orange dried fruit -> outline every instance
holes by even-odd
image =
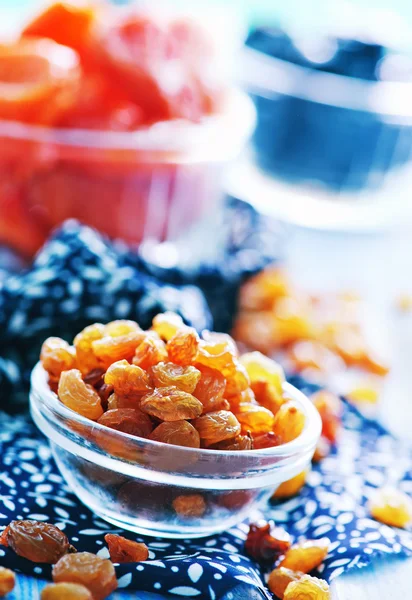
[[[268,431],[270,432],[258,434],[253,436],[253,445],[254,449],[258,449],[269,448],[277,446],[282,444],[283,440],[277,435],[272,431]]]
[[[196,429],[188,422],[184,420],[179,421],[174,421],[162,423],[156,427],[149,437],[152,440],[169,444],[194,448],[200,448],[200,438]]]
[[[73,369],[68,371],[64,371],[61,375],[58,387],[58,397],[63,404],[72,410],[81,415],[96,422],[103,413],[102,405],[100,397],[93,387],[84,383],[80,370]]]
[[[225,340],[224,341],[216,340],[207,341],[201,340],[199,346],[198,353],[196,359],[197,362],[207,367],[221,371],[232,367],[236,358],[231,343]]]
[[[173,500],[172,505],[174,509],[178,516],[186,518],[198,518],[202,517],[206,510],[206,502],[201,494],[192,494],[190,495],[182,495],[178,496]]]
[[[248,430],[253,434],[269,433],[268,432],[273,430],[274,426],[274,420],[275,418],[272,412],[264,407],[255,404],[241,403],[236,410],[236,416],[242,428],[242,432],[246,433]]]
[[[372,517],[377,520],[387,525],[401,528],[405,528],[412,523],[412,499],[400,490],[392,487],[387,486],[377,490],[371,498],[369,504],[369,509]]]
[[[167,311],[167,312],[156,315],[153,320],[152,325],[153,329],[160,337],[166,341],[168,341],[177,333],[180,328],[186,327],[182,319],[178,314],[171,312]]]
[[[289,442],[297,438],[303,431],[305,424],[305,416],[298,404],[293,401],[288,401],[280,407],[274,418],[273,429],[274,433],[280,437],[283,441],[285,443]]]
[[[84,586],[79,584],[61,582],[63,583],[49,584],[42,590],[40,600],[94,600],[94,599],[90,591]]]
[[[306,470],[300,473],[294,477],[282,483],[276,490],[272,496],[272,499],[283,499],[291,497],[299,493],[299,492],[306,482],[307,474]]]
[[[106,534],[104,538],[108,546],[111,561],[115,563],[129,563],[145,561],[149,558],[149,550],[146,544],[136,542],[115,534]]]
[[[283,599],[285,591],[290,582],[299,581],[304,575],[304,573],[299,571],[295,571],[282,567],[274,569],[269,575],[268,580],[268,586],[270,591],[279,599]]]
[[[142,333],[142,330],[139,325],[135,321],[129,320],[115,320],[110,322],[105,325],[105,334],[114,337],[126,336],[129,334],[138,332]]]
[[[62,372],[68,370],[75,368],[76,364],[76,356],[75,349],[62,339],[57,337],[49,337],[44,342],[41,349],[40,359],[44,368],[48,373],[53,382],[58,380]]]
[[[100,323],[95,323],[88,326],[81,331],[74,339],[74,346],[76,350],[76,354],[78,366],[82,373],[86,374],[96,369],[101,369],[103,365],[102,364],[95,354],[92,347],[92,343],[103,338],[105,334],[105,326]]]
[[[167,343],[166,347],[170,362],[180,365],[187,366],[194,362],[195,362],[199,347],[200,339],[195,329],[186,327],[177,332]]]
[[[189,393],[193,394],[201,377],[200,371],[193,366],[182,366],[171,363],[161,362],[152,367],[151,372],[153,381],[156,387],[163,387],[174,386],[183,391]]]
[[[4,597],[14,589],[15,583],[15,575],[13,571],[4,567],[0,566],[0,597]]]
[[[136,349],[146,334],[142,331],[135,331],[124,335],[120,335],[115,337],[107,336],[92,342],[92,349],[95,355],[107,370],[112,363],[124,360],[131,361],[135,353]]]
[[[263,521],[256,523],[251,523],[245,544],[245,550],[248,555],[258,562],[263,563],[268,562],[272,562],[282,554],[283,554],[291,547],[291,542],[289,534],[282,528],[278,527],[274,527],[268,522]]]
[[[140,406],[141,410],[150,415],[164,421],[178,421],[186,419],[194,419],[202,413],[203,406],[199,400],[193,396],[174,387],[166,387],[162,388],[157,388],[150,393],[143,397]]]
[[[105,426],[130,435],[146,438],[149,436],[153,429],[153,425],[150,418],[140,410],[131,408],[119,408],[106,411],[98,420],[98,423]]]
[[[279,565],[280,567],[284,567],[296,571],[300,571],[307,573],[319,566],[323,561],[327,555],[330,542],[326,537],[318,540],[308,540],[295,544],[286,552],[285,556]]]
[[[221,442],[221,441],[234,438],[240,434],[241,428],[240,424],[236,417],[232,412],[224,410],[212,412],[207,413],[196,419],[193,423],[194,426],[197,430],[203,443],[207,446]]]
[[[331,596],[330,595],[329,587],[326,581],[307,575],[305,575],[296,581],[290,582],[285,591],[283,596],[283,600],[330,600]]]
[[[228,397],[239,394],[249,388],[250,384],[250,380],[247,372],[244,366],[236,359],[235,359],[228,369],[223,369],[222,374],[225,376],[226,380],[225,396]]]
[[[52,572],[53,582],[58,583],[63,582],[80,584],[87,588],[91,593],[94,600],[103,600],[117,589],[117,583],[116,574],[112,562],[109,560],[101,558],[89,552],[83,552],[75,554],[69,554],[61,558],[54,566]]]
[[[231,451],[250,450],[254,448],[252,435],[251,437],[250,433],[244,435],[240,435],[232,439],[222,441],[218,443],[213,445],[213,449],[227,451]]]
[[[279,410],[280,406],[285,403],[285,400],[275,387],[275,386],[266,380],[257,380],[251,383],[251,388],[253,392],[255,398],[258,403],[269,410],[274,414]]]
[[[137,365],[146,370],[148,370],[155,365],[161,362],[168,362],[168,356],[165,343],[155,332],[149,332],[137,347],[133,359],[133,364]]]
[[[266,381],[272,385],[281,398],[283,391],[282,385],[286,381],[282,367],[276,362],[259,352],[256,351],[244,354],[240,357],[240,361],[247,371],[252,384],[257,381]]]
[[[342,402],[339,397],[332,393],[325,390],[320,390],[311,396],[311,400],[317,409],[322,419],[322,435],[326,438],[333,444],[335,443],[341,428]]]
[[[119,360],[110,365],[106,372],[104,379],[105,383],[112,386],[116,394],[120,396],[141,396],[147,393],[153,389],[149,375],[140,367],[130,363],[126,360]]]
[[[242,309],[253,310],[259,311],[272,308],[276,300],[288,294],[290,289],[290,284],[285,273],[281,269],[270,267],[251,278],[242,286],[240,294],[240,305]]]
[[[57,562],[61,557],[74,550],[70,545],[67,536],[57,527],[48,523],[31,520],[11,521],[4,534],[5,534],[5,545],[12,549],[16,554],[33,562],[53,564]]]
[[[233,334],[236,340],[240,341],[248,347],[253,348],[265,354],[270,354],[273,350],[277,348],[277,339],[275,333],[275,319],[273,314],[269,311],[259,312],[250,312],[246,311],[239,313],[236,319],[233,330]]]
[[[200,378],[194,391],[193,390],[193,395],[201,401],[203,406],[203,412],[205,413],[219,409],[225,391],[226,381],[222,374],[218,370],[209,368],[202,365],[196,365],[201,374]]]

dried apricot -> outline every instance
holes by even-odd
[[[105,540],[108,546],[111,561],[115,563],[126,563],[146,561],[149,556],[149,551],[146,544],[133,541],[118,535],[110,534],[105,534]]]
[[[157,388],[150,393],[143,397],[140,406],[141,410],[150,415],[164,421],[178,421],[186,419],[194,419],[202,413],[203,406],[199,400],[193,396],[174,387]]]
[[[190,495],[182,495],[178,496],[173,500],[172,505],[175,511],[180,517],[191,518],[200,518],[205,513],[206,509],[206,503],[202,495],[198,494],[194,494]]]
[[[178,330],[184,327],[185,325],[182,319],[178,314],[171,312],[167,311],[167,312],[156,315],[153,320],[152,325],[153,329],[160,337],[166,341],[168,341],[176,334]]]
[[[255,398],[258,403],[269,410],[274,414],[279,410],[280,406],[285,403],[283,396],[279,393],[275,386],[266,380],[257,380],[251,383],[251,388],[253,392]]]
[[[103,600],[117,588],[117,581],[115,571],[111,561],[87,552],[83,552],[75,554],[69,554],[61,558],[53,567],[52,576],[55,583],[65,582],[70,583],[77,583],[86,587],[91,593],[94,600]]]
[[[123,396],[141,396],[147,393],[153,389],[149,376],[141,367],[130,363],[126,360],[120,360],[110,365],[106,372],[104,379],[105,383],[112,386],[116,394]]]
[[[222,411],[209,412],[198,418],[192,423],[197,430],[203,443],[208,446],[228,439],[234,438],[240,434],[241,428],[240,424],[235,415],[231,411],[220,410]]]
[[[268,431],[270,432],[260,434],[253,436],[253,445],[254,449],[258,449],[269,448],[281,445],[284,441],[272,431]]]
[[[283,596],[283,600],[330,600],[330,596],[329,587],[326,581],[307,575],[305,575],[297,581],[290,582],[287,587]]]
[[[240,357],[240,361],[247,371],[251,381],[252,382],[264,380],[273,385],[279,396],[282,396],[283,391],[282,388],[285,378],[282,367],[276,362],[259,352],[256,351],[244,354]]]
[[[227,451],[231,451],[250,450],[254,448],[253,439],[249,432],[245,435],[240,435],[232,439],[226,440],[213,445],[213,449]]]
[[[85,586],[74,583],[63,583],[49,584],[41,591],[41,600],[94,600],[94,599],[91,593]]]
[[[322,419],[322,435],[326,438],[333,444],[335,443],[341,427],[342,402],[339,397],[332,393],[325,390],[320,390],[311,396],[311,400],[317,409]]]
[[[200,448],[200,438],[196,429],[188,422],[184,420],[180,421],[164,422],[157,426],[155,430],[149,436],[152,440],[179,446],[183,446],[195,448]]]
[[[148,371],[152,367],[160,362],[168,361],[168,356],[165,343],[155,332],[149,332],[137,347],[132,363]]]
[[[316,540],[308,540],[295,544],[287,551],[285,556],[279,565],[280,567],[284,567],[289,569],[306,573],[310,572],[321,564],[327,555],[330,542],[327,538]]]
[[[81,415],[95,421],[103,414],[103,411],[100,397],[93,387],[84,383],[80,370],[74,369],[68,371],[64,371],[61,376],[58,387],[58,396],[61,402],[66,406]]]
[[[301,489],[305,485],[307,476],[307,471],[305,470],[300,473],[294,477],[282,483],[276,490],[272,496],[272,499],[283,499],[291,497],[297,494]]]
[[[62,339],[57,337],[49,337],[44,342],[41,349],[40,359],[44,368],[48,373],[52,380],[57,381],[63,371],[69,370],[76,367],[76,356],[75,349]]]
[[[304,575],[304,573],[299,571],[295,571],[282,567],[274,569],[269,575],[268,580],[268,586],[271,592],[276,596],[281,599],[283,599],[285,591],[290,582],[299,581]]]
[[[250,384],[250,380],[247,372],[244,366],[236,359],[235,359],[228,369],[222,369],[222,374],[225,376],[226,380],[225,396],[227,397],[239,394],[249,388]]]
[[[156,387],[163,387],[174,386],[183,391],[189,393],[193,393],[200,379],[201,375],[199,370],[192,366],[182,366],[171,363],[161,362],[154,366],[153,366],[151,371],[153,380]]]
[[[103,338],[105,334],[105,326],[100,323],[94,323],[84,329],[75,337],[73,342],[75,347],[78,367],[84,375],[93,370],[102,368],[102,364],[95,354],[92,347],[92,343]]]
[[[249,530],[245,544],[245,550],[250,557],[259,562],[272,562],[282,554],[284,554],[291,546],[290,536],[285,530],[279,527],[272,527],[270,523],[264,522],[253,523],[250,525]]]
[[[253,434],[267,433],[273,429],[274,425],[274,420],[275,418],[272,412],[262,406],[246,403],[241,403],[236,411],[236,416],[242,428],[243,433],[249,431]]]
[[[130,320],[116,320],[110,322],[106,324],[105,329],[105,334],[114,337],[126,336],[129,334],[137,332],[142,332],[142,330],[138,324],[134,321]]]
[[[412,523],[412,499],[400,490],[390,487],[385,487],[377,490],[370,500],[369,505],[371,516],[375,519],[385,524],[396,527],[403,528]]]
[[[4,567],[0,566],[0,597],[4,596],[11,592],[14,588],[15,584],[15,575],[13,571]]]
[[[305,424],[305,416],[298,404],[292,401],[288,401],[280,407],[274,418],[273,429],[274,433],[282,439],[284,443],[290,442],[299,436],[303,431]]]
[[[55,564],[62,556],[73,550],[67,537],[60,529],[55,526],[48,523],[31,520],[21,520],[19,521],[12,521],[9,525],[6,532],[6,545],[12,549],[16,554],[34,562],[41,563]]]
[[[98,424],[132,435],[147,438],[152,431],[153,425],[150,418],[140,410],[131,408],[120,408],[106,411],[98,420]]]
[[[195,361],[198,351],[200,339],[195,329],[186,327],[176,332],[176,333],[167,343],[166,347],[170,361],[176,364],[186,366]]]
[[[203,406],[203,412],[205,413],[216,410],[221,403],[225,389],[226,381],[222,374],[218,370],[209,368],[202,365],[196,365],[201,374],[200,378],[194,391],[193,390],[193,395],[201,401]]]
[[[136,331],[127,334],[114,337],[110,336],[106,336],[102,338],[92,342],[92,349],[95,355],[107,370],[112,364],[123,359],[130,361],[133,359],[136,349],[146,334],[142,331]]]

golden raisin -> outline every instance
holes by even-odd
[[[142,396],[133,395],[131,396],[124,396],[117,394],[113,392],[109,397],[107,403],[107,410],[120,409],[126,408],[139,409],[140,407],[140,401]]]
[[[258,405],[253,391],[250,387],[238,394],[228,397],[228,400],[230,404],[232,412],[238,412],[240,404],[251,404]]]
[[[98,424],[132,435],[147,438],[152,431],[153,425],[150,418],[144,413],[138,409],[126,408],[107,410],[98,420]]]
[[[15,583],[15,575],[13,571],[4,567],[0,566],[0,597],[4,597],[14,589]]]
[[[281,600],[284,596],[285,591],[289,583],[294,581],[298,581],[304,576],[304,572],[295,571],[282,567],[274,569],[269,575],[268,580],[268,586],[271,592]]]
[[[128,563],[146,561],[149,556],[149,551],[146,544],[133,541],[118,535],[110,534],[105,534],[105,540],[108,546],[111,561],[115,563]]]
[[[271,267],[262,271],[250,279],[242,286],[240,294],[240,306],[245,309],[256,310],[271,309],[275,301],[289,293],[290,285],[285,273],[278,268]]]
[[[295,544],[287,551],[285,556],[279,566],[284,567],[289,569],[306,573],[310,572],[321,564],[327,555],[330,542],[327,538],[316,540],[308,540]]]
[[[272,499],[283,499],[291,497],[297,494],[306,483],[307,471],[305,470],[300,473],[294,477],[282,483],[276,490],[272,496]]]
[[[225,369],[229,368],[233,365],[236,358],[231,344],[227,341],[206,341],[202,340],[199,345],[198,353],[196,359],[197,362],[207,367],[221,371]]]
[[[260,449],[269,448],[281,445],[284,441],[272,431],[269,432],[256,435],[253,436],[253,445],[254,449]]]
[[[248,430],[253,434],[267,433],[273,429],[274,421],[274,416],[272,412],[262,406],[246,403],[241,403],[236,411],[236,416],[245,434]]]
[[[157,388],[150,393],[144,396],[140,404],[141,410],[150,415],[164,421],[178,421],[186,419],[194,419],[202,413],[203,406],[199,400],[193,396],[174,387]]]
[[[335,443],[341,427],[342,402],[339,397],[332,393],[325,390],[320,390],[311,396],[311,400],[317,409],[322,419],[322,435],[326,438],[333,444]]]
[[[282,395],[278,391],[275,386],[266,380],[257,380],[251,383],[251,388],[254,394],[256,401],[262,406],[269,409],[274,415],[285,402],[285,401]]]
[[[245,311],[240,313],[236,319],[233,331],[235,338],[246,345],[266,354],[270,354],[276,347],[276,340],[274,328],[275,322],[273,314],[269,311],[259,312],[249,312]]]
[[[187,366],[194,362],[197,356],[200,339],[196,331],[192,328],[185,327],[185,328],[178,331],[167,343],[166,347],[170,361],[176,364]]]
[[[197,430],[203,443],[208,446],[212,444],[215,444],[224,440],[234,438],[240,434],[241,429],[240,424],[235,415],[231,411],[220,410],[222,411],[210,412],[194,420],[193,425]]]
[[[163,387],[174,386],[183,391],[189,393],[193,393],[200,379],[201,375],[200,371],[193,366],[182,366],[171,363],[161,362],[154,366],[153,366],[151,370],[153,381],[156,387]]]
[[[177,497],[173,500],[172,505],[175,511],[180,517],[191,518],[200,518],[205,513],[206,509],[206,504],[204,499],[202,495],[198,494],[193,494],[191,495],[182,495]]]
[[[298,404],[292,401],[288,401],[280,407],[274,418],[273,429],[274,433],[282,439],[284,443],[290,442],[299,436],[303,431],[305,423],[305,416]]]
[[[229,335],[225,333],[216,332],[207,330],[202,330],[202,338],[205,342],[220,343],[225,343],[230,350],[234,356],[238,357],[238,349],[235,340]]]
[[[132,362],[143,369],[148,370],[153,366],[160,362],[168,361],[168,356],[165,343],[155,332],[147,332],[146,336],[137,347]]]
[[[282,388],[285,378],[282,367],[276,362],[259,352],[255,351],[255,352],[246,353],[240,357],[240,361],[246,369],[252,383],[256,381],[264,380],[273,385],[279,396],[282,396],[283,391]]]
[[[95,421],[103,414],[103,411],[100,397],[93,387],[84,383],[80,370],[72,369],[72,370],[63,372],[60,378],[58,389],[58,395],[61,402],[66,406],[81,415]]]
[[[157,426],[155,430],[149,436],[152,440],[179,446],[183,446],[195,448],[200,448],[200,439],[197,430],[188,422],[184,420],[180,421],[164,422]]]
[[[226,381],[222,374],[217,370],[206,367],[202,365],[196,365],[201,374],[199,381],[193,393],[193,395],[201,401],[203,406],[203,413],[205,413],[216,410],[220,406],[226,386]]]
[[[106,324],[105,329],[105,334],[114,337],[124,336],[136,332],[140,332],[142,331],[138,324],[134,321],[128,320],[116,320]]]
[[[253,443],[253,439],[249,432],[245,435],[240,435],[233,439],[225,440],[213,445],[213,449],[227,451],[231,451],[250,450],[254,448]]]
[[[111,336],[107,336],[92,342],[92,349],[95,355],[101,363],[106,369],[112,364],[123,359],[130,361],[133,359],[136,349],[146,335],[143,331],[135,331],[125,335],[113,337]]]
[[[74,339],[74,344],[76,351],[77,365],[83,374],[86,374],[94,369],[101,368],[102,364],[93,351],[92,344],[94,341],[99,340],[105,336],[105,326],[100,323],[94,323],[81,331]]]
[[[139,366],[130,363],[126,360],[120,360],[113,363],[107,370],[104,379],[106,384],[112,386],[116,394],[123,396],[141,396],[152,390],[152,386],[148,374]]]
[[[370,500],[369,507],[371,515],[375,519],[385,524],[396,527],[402,528],[406,527],[412,523],[412,499],[400,490],[389,487],[385,487],[377,490]]]
[[[85,586],[74,583],[63,583],[49,584],[41,591],[41,600],[94,600],[94,599],[91,593]]]
[[[153,330],[164,340],[168,341],[176,334],[178,330],[184,327],[185,325],[181,317],[175,313],[167,311],[154,317],[152,324]]]
[[[31,520],[22,520],[20,521],[12,521],[9,525],[5,533],[6,545],[12,549],[15,553],[33,562],[51,564],[55,563],[64,555],[73,550],[68,539],[64,533],[55,526],[48,523]]]
[[[297,581],[292,581],[287,587],[282,600],[330,600],[330,596],[329,587],[326,581],[307,575],[305,575]]]
[[[63,371],[69,370],[76,367],[76,354],[74,348],[62,339],[57,337],[49,337],[44,342],[41,349],[40,359],[44,368],[48,373],[52,380],[57,381]]]
[[[56,583],[64,582],[75,583],[85,586],[91,593],[94,600],[103,600],[117,588],[117,581],[115,571],[111,561],[87,552],[83,552],[75,554],[69,554],[63,557],[54,565],[52,573],[53,581]]]
[[[247,372],[244,366],[236,359],[235,359],[229,368],[223,369],[222,374],[225,376],[226,380],[225,396],[227,397],[239,394],[249,388],[250,380]]]
[[[272,562],[282,554],[284,554],[291,546],[290,536],[285,530],[279,527],[272,527],[270,523],[264,521],[257,523],[251,523],[245,544],[245,550],[247,554],[260,563],[268,562]]]

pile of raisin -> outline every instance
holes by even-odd
[[[163,313],[154,317],[151,330],[144,331],[135,321],[121,320],[106,324],[96,323],[87,327],[75,337],[72,346],[60,338],[49,338],[44,342],[41,352],[41,362],[49,377],[49,384],[63,404],[84,417],[107,427],[130,435],[179,446],[231,451],[267,448],[291,441],[300,435],[304,427],[305,417],[300,406],[283,394],[284,373],[277,363],[258,352],[240,355],[235,342],[229,335],[206,331],[200,337],[195,329],[185,325],[176,313]]]

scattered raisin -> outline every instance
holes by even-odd
[[[318,540],[308,540],[295,544],[287,551],[285,556],[279,566],[284,567],[289,569],[306,573],[310,572],[321,564],[327,555],[330,542],[327,538],[325,538]]]
[[[332,393],[325,390],[320,390],[311,396],[311,400],[319,412],[322,420],[322,435],[326,438],[333,444],[335,443],[341,427],[342,403],[339,397]]]
[[[135,542],[118,535],[110,534],[105,534],[105,540],[108,546],[111,561],[115,563],[129,563],[145,561],[149,558],[149,552],[147,544]]]
[[[273,429],[274,433],[282,439],[284,443],[290,442],[299,436],[303,431],[305,424],[305,416],[298,404],[292,401],[287,401],[279,409],[274,418]]]
[[[306,482],[307,474],[306,470],[300,473],[294,477],[282,483],[276,490],[272,496],[272,499],[283,499],[291,497],[299,493],[299,492]]]
[[[0,566],[0,597],[4,597],[14,589],[15,583],[15,575],[13,571],[4,567]]]
[[[164,313],[156,315],[153,320],[152,325],[154,331],[164,340],[168,341],[176,334],[178,330],[185,326],[183,321],[181,317],[175,313],[169,311]]]
[[[185,328],[178,331],[167,343],[166,347],[170,361],[178,365],[187,366],[194,362],[196,358],[200,341],[199,337],[196,331],[192,328],[185,327]]]
[[[202,441],[208,446],[229,439],[234,438],[240,434],[241,429],[240,424],[236,417],[232,412],[224,410],[214,412],[210,412],[196,419],[193,423],[199,434]]]
[[[132,362],[136,365],[146,370],[160,362],[168,360],[168,355],[164,341],[154,332],[147,332],[146,336],[137,347]]]
[[[44,342],[41,349],[40,359],[44,368],[48,373],[51,380],[58,381],[59,378],[62,372],[68,370],[75,368],[76,364],[76,356],[75,349],[62,339],[57,337],[49,337]]]
[[[83,374],[87,374],[91,371],[102,367],[101,363],[95,354],[92,347],[93,342],[104,337],[105,333],[105,326],[100,323],[95,323],[82,330],[74,339],[74,344],[76,351],[77,365]]]
[[[181,446],[196,448],[200,448],[200,438],[196,429],[188,422],[184,420],[179,421],[165,422],[157,426],[155,430],[150,434],[149,438],[155,441]]]
[[[69,541],[65,534],[58,528],[52,524],[30,520],[22,520],[18,521],[12,521],[9,525],[6,533],[6,544],[17,554],[33,562],[42,563],[54,564],[63,556],[72,551]]]
[[[283,599],[285,591],[290,582],[298,581],[304,576],[304,572],[295,571],[282,567],[274,569],[269,575],[268,580],[268,586],[271,592],[280,599]]]
[[[193,419],[199,416],[202,412],[203,406],[199,400],[193,396],[174,387],[166,387],[162,388],[157,388],[142,398],[140,405],[141,410],[150,415],[164,421],[178,421],[186,419]]]
[[[152,431],[153,425],[150,418],[144,413],[138,409],[126,408],[107,410],[98,420],[99,424],[121,432],[140,437],[147,438]]]
[[[377,490],[371,499],[369,505],[371,516],[375,519],[385,524],[396,527],[403,528],[412,523],[412,499],[400,490],[389,487],[385,487]]]
[[[85,586],[74,583],[63,583],[49,584],[41,591],[41,600],[94,600],[94,599],[91,593]]]
[[[107,369],[104,380],[106,384],[112,386],[116,394],[123,396],[141,396],[152,390],[152,386],[148,374],[139,366],[130,363],[126,360],[120,360],[115,362]]]
[[[103,414],[103,410],[100,397],[93,387],[84,383],[81,372],[77,369],[73,369],[68,371],[64,371],[61,376],[58,387],[58,395],[61,402],[66,406],[81,415],[95,421]]]
[[[153,381],[156,387],[163,387],[174,386],[183,391],[192,394],[196,388],[201,376],[201,374],[199,370],[192,366],[182,366],[171,363],[161,362],[151,368]]]
[[[285,530],[279,527],[272,527],[270,523],[262,521],[258,523],[251,523],[245,544],[245,550],[250,557],[259,562],[272,562],[281,555],[285,553],[291,546],[290,536]]]
[[[267,433],[273,429],[274,425],[274,416],[272,412],[262,406],[246,403],[241,403],[236,411],[236,416],[242,428],[243,433],[249,431],[253,434]]]
[[[304,575],[299,580],[290,582],[285,591],[283,596],[283,600],[330,600],[330,594],[329,587],[326,581],[308,575]]]
[[[69,583],[77,583],[86,587],[91,593],[94,600],[103,600],[117,588],[117,581],[115,571],[111,561],[87,552],[83,552],[75,554],[69,554],[63,557],[54,565],[52,573],[54,583],[66,582]]]
[[[203,408],[203,413],[205,413],[216,410],[220,405],[225,391],[226,381],[222,374],[218,370],[209,368],[202,365],[197,365],[201,375],[193,394],[197,398],[202,402]]]
[[[191,518],[200,518],[205,513],[206,509],[206,504],[204,499],[202,495],[198,494],[193,494],[191,495],[182,495],[178,496],[173,500],[172,504],[175,511],[180,517]]]

